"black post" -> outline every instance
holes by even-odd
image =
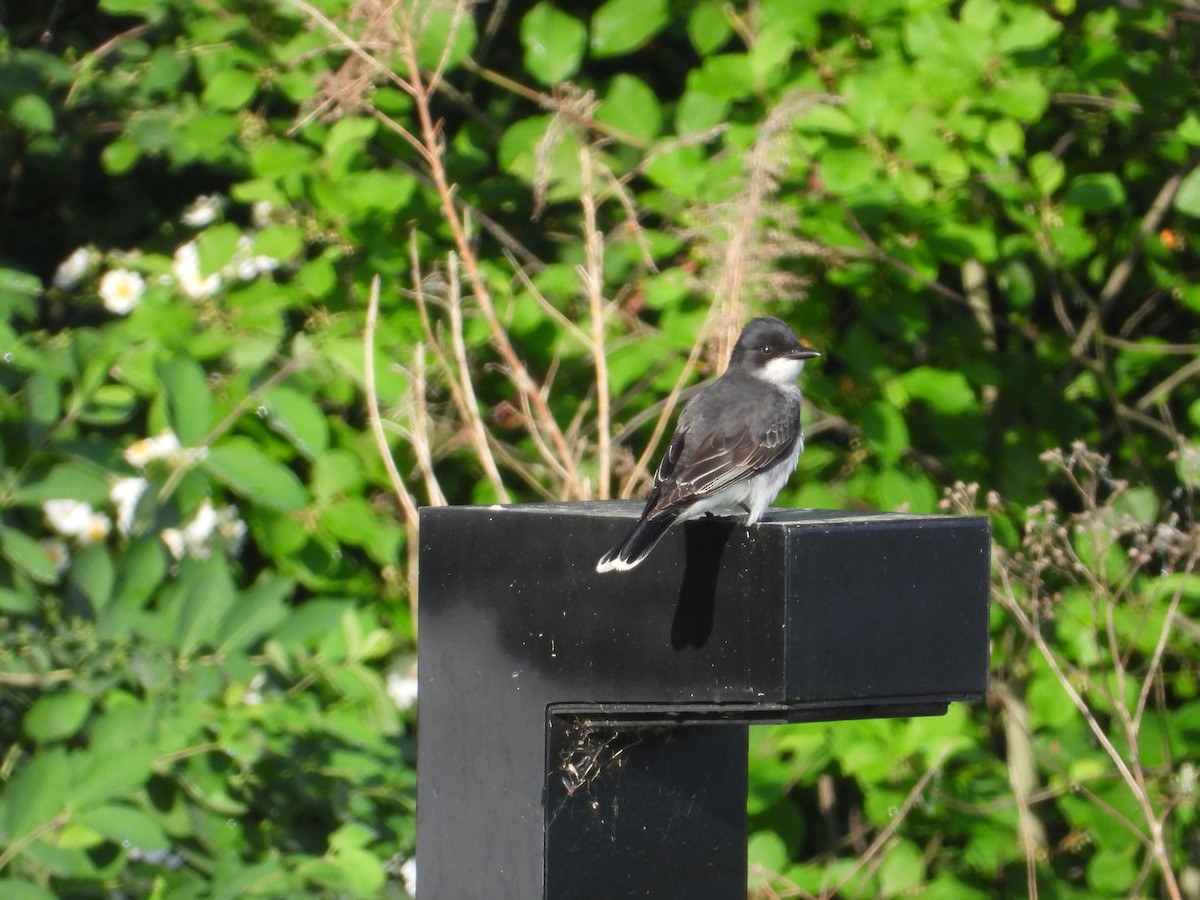
[[[421,512],[418,782],[418,880],[421,900],[626,900],[730,900],[746,896],[746,745],[748,724],[945,713],[948,702],[982,696],[987,680],[989,529],[983,518],[776,510],[767,521],[748,528],[721,520],[693,521],[669,534],[641,566],[627,573],[595,574],[595,560],[632,524],[642,505],[629,502],[428,508]]]

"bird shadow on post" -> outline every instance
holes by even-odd
[[[685,524],[685,566],[674,619],[671,630],[672,649],[680,650],[686,647],[701,648],[711,636],[714,620],[718,578],[722,555],[735,526],[733,522],[702,520]]]

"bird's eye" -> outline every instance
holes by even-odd
[[[765,345],[760,348],[760,352],[765,356],[771,356],[774,352],[774,347],[770,345]]]

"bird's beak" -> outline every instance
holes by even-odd
[[[805,347],[801,347],[787,353],[788,357],[793,359],[802,360],[820,357],[820,353],[810,348]]]

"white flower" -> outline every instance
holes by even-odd
[[[160,537],[166,546],[172,557],[176,559],[180,559],[185,555],[186,549],[184,538],[182,533],[179,529],[171,528],[161,530]]]
[[[108,496],[116,509],[116,518],[118,531],[124,535],[130,535],[138,503],[149,485],[146,479],[137,477],[116,480],[111,489]]]
[[[93,513],[91,506],[84,502],[72,499],[53,499],[43,502],[43,512],[46,520],[50,527],[63,536],[76,537],[84,532]]]
[[[219,517],[210,500],[205,499],[191,521],[182,529],[185,546],[189,554],[198,558],[207,558],[210,554],[209,542],[219,523]]]
[[[200,228],[212,223],[218,216],[224,205],[221,197],[217,195],[202,195],[195,198],[193,202],[183,213],[181,217],[182,223],[191,227]]]
[[[221,537],[229,551],[236,553],[240,548],[246,529],[244,522],[237,518],[237,509],[230,505],[217,510],[209,500],[205,499],[190,522],[180,528],[164,529],[159,535],[174,558],[179,559],[185,556],[204,559],[211,555],[214,534]]]
[[[278,211],[274,205],[268,201],[262,200],[253,203],[251,210],[251,221],[258,228],[264,228],[276,221],[278,217]]]
[[[417,876],[416,861],[415,857],[406,860],[400,867],[400,873],[406,892],[412,897],[416,897]]]
[[[59,265],[51,281],[56,288],[65,289],[72,287],[80,281],[87,273],[96,260],[98,254],[86,247],[79,247]]]
[[[386,678],[386,691],[397,707],[401,712],[415,707],[418,697],[417,663],[413,663],[406,671],[391,671]]]
[[[128,447],[123,454],[125,460],[131,465],[139,469],[143,468],[149,463],[156,460],[167,458],[181,453],[182,449],[180,442],[174,433],[168,430],[155,437],[150,437],[138,440]]]
[[[247,688],[242,698],[242,702],[248,706],[256,706],[261,705],[263,699],[261,691],[266,684],[267,679],[264,673],[258,672],[253,677],[247,686]]]
[[[111,531],[111,521],[105,514],[95,512],[88,503],[72,499],[50,499],[43,503],[43,512],[48,524],[62,536],[75,538],[82,546],[103,541]]]
[[[232,271],[242,280],[248,281],[254,279],[261,273],[274,271],[279,265],[279,261],[269,255],[253,255],[253,239],[248,235],[244,234],[239,237],[236,254],[231,267]]]
[[[68,567],[70,560],[69,550],[65,542],[56,538],[48,538],[40,542],[42,548],[52,563],[56,575],[61,575]]]
[[[237,509],[232,506],[226,506],[219,513],[220,519],[218,530],[228,553],[233,556],[239,555],[244,544],[248,529],[245,522],[237,517]]]
[[[111,521],[107,515],[94,512],[90,517],[83,533],[78,536],[78,540],[81,545],[87,545],[104,541],[110,533],[112,525]]]
[[[199,299],[215,293],[221,286],[220,276],[216,273],[206,276],[201,275],[199,253],[195,242],[187,242],[179,247],[173,257],[173,271],[180,286],[187,295],[193,299]]]
[[[105,273],[100,282],[99,293],[106,309],[118,315],[126,315],[136,307],[145,291],[145,282],[140,274],[123,269],[115,269]]]

